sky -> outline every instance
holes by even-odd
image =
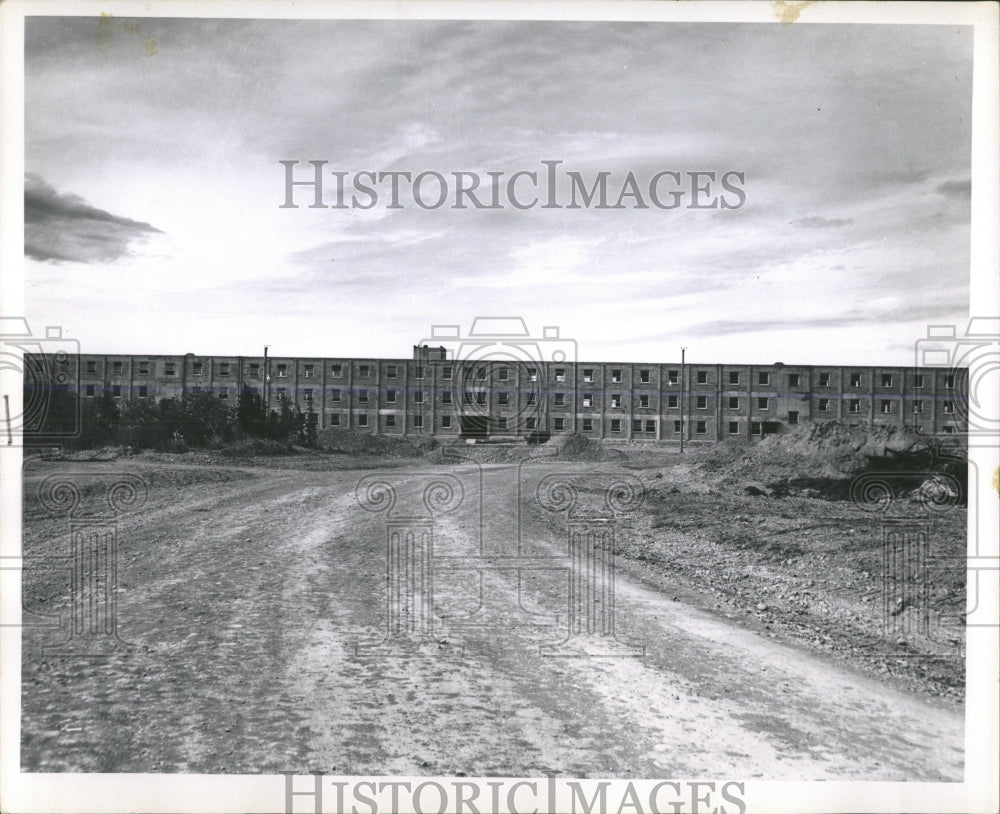
[[[580,360],[670,362],[686,347],[688,362],[912,365],[915,344],[932,324],[964,324],[969,314],[972,28],[939,26],[471,21],[288,21],[78,17],[27,19],[25,79],[25,304],[32,324],[58,325],[88,353],[260,355],[267,343],[273,355],[405,357],[439,325],[458,325],[465,336],[476,317],[522,317],[532,337],[553,325]],[[546,159],[588,181],[607,171],[612,200],[631,171],[642,187],[658,172],[742,172],[745,203],[730,209],[646,208],[514,209],[420,208],[405,189],[400,208],[388,208],[387,186],[373,208],[313,208],[309,189],[295,189],[296,208],[285,208],[285,160],[297,162],[295,180],[311,178],[310,160],[324,161],[325,202],[334,203],[332,171],[420,172],[543,173]]]

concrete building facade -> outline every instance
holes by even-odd
[[[866,366],[749,365],[641,362],[563,362],[495,359],[467,360],[450,358],[445,347],[415,346],[412,359],[229,356],[100,355],[86,354],[39,358],[36,363],[84,400],[107,394],[125,403],[139,399],[159,400],[206,392],[236,405],[242,393],[256,393],[274,410],[284,397],[304,412],[316,412],[320,429],[335,427],[385,435],[432,436],[443,440],[470,437],[517,440],[538,433],[576,432],[601,441],[716,442],[731,439],[753,440],[809,422],[836,420],[857,425],[874,423],[913,427],[935,435],[964,432],[967,369]]]

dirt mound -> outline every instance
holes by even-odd
[[[580,434],[558,435],[543,446],[546,450],[556,449],[556,458],[560,460],[573,461],[586,461],[599,462],[612,461],[619,462],[625,460],[625,454],[620,451],[611,449]]]
[[[290,446],[273,440],[263,439],[246,439],[219,449],[219,455],[226,457],[238,457],[287,455],[296,454],[296,450]]]
[[[753,445],[729,442],[699,451],[690,456],[696,473],[719,488],[740,490],[750,481],[765,485],[779,496],[807,491],[831,499],[846,499],[849,495],[849,483],[854,476],[869,471],[913,473],[961,470],[965,451],[959,448],[942,448],[937,440],[920,434],[909,428],[879,426],[852,427],[836,422],[805,424],[788,433],[772,435]]]
[[[415,439],[407,437],[396,437],[364,433],[353,430],[330,428],[318,432],[317,445],[325,451],[350,455],[364,455],[403,458],[421,457],[433,451],[439,445],[432,439]]]

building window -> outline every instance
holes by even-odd
[[[698,370],[696,376],[697,384],[708,384],[708,372],[704,370]]]
[[[646,420],[646,433],[656,433],[656,422],[653,420]]]
[[[368,398],[369,398],[367,389],[362,389],[358,391],[358,402],[368,402]]]
[[[947,425],[942,428],[944,433],[947,434],[953,434],[955,430],[954,426]]]
[[[707,434],[707,422],[703,420],[696,421],[696,434]]]
[[[622,404],[622,398],[621,394],[611,394],[611,406],[614,408],[621,408]]]
[[[738,385],[740,382],[740,372],[731,371],[728,375],[728,381],[730,385]]]
[[[95,397],[95,385],[91,384],[86,385],[85,394],[88,397]]]
[[[633,433],[642,433],[642,419],[633,419],[632,423],[632,427]]]
[[[370,378],[370,366],[365,364],[359,365],[359,378]]]
[[[96,361],[86,361],[86,370],[87,374],[92,374],[90,375],[96,374],[97,370]]]
[[[249,375],[252,377],[260,377],[260,363],[250,363],[249,368]]]
[[[639,403],[640,408],[649,408],[650,404],[650,399],[648,395],[641,395],[639,400],[640,404]]]
[[[650,383],[650,370],[640,370],[640,383],[646,384]]]
[[[172,376],[176,375],[176,367],[175,363],[165,363],[164,371],[166,376]]]
[[[857,399],[850,399],[849,402],[849,412],[854,413],[860,413],[860,401]]]
[[[800,422],[798,422],[799,415],[798,411],[789,411],[788,416],[788,423],[791,425],[796,425]]]
[[[880,412],[883,414],[892,414],[892,400],[880,400]]]
[[[818,410],[821,412],[825,412],[829,411],[830,399],[818,399]]]
[[[528,417],[525,422],[525,428],[528,430],[534,430],[536,426],[536,419],[532,417]]]
[[[677,408],[679,403],[679,398],[675,395],[668,395],[668,408]]]
[[[452,404],[452,394],[450,390],[442,391],[442,404]]]
[[[673,429],[675,433],[680,433],[681,431],[681,421],[676,419],[673,423]]]
[[[444,429],[450,429],[452,425],[452,417],[447,415],[441,417],[441,427]]]
[[[111,387],[111,394],[113,398],[121,398],[121,384],[116,384]]]
[[[386,403],[396,403],[396,390],[386,390]]]
[[[508,421],[507,417],[500,416],[496,420],[496,425],[498,430],[507,430],[508,426]]]
[[[329,417],[330,426],[340,426],[340,414],[331,414]]]
[[[732,422],[728,422],[728,433],[732,435],[739,434],[739,423],[735,421],[730,421]]]
[[[751,422],[751,435],[762,435],[762,427],[761,422]]]
[[[861,386],[861,373],[850,373],[849,387],[856,388]]]
[[[306,364],[303,368],[303,376],[306,378],[310,378],[314,377],[314,364]]]
[[[287,391],[285,387],[277,387],[275,393],[276,396],[279,401],[285,399]],[[194,392],[200,392],[200,388],[196,387]]]
[[[728,397],[728,408],[734,410],[738,410],[740,406],[740,397]]]
[[[391,414],[385,416],[385,421],[386,427],[396,427],[396,416]]]
[[[398,376],[398,369],[396,365],[389,365],[386,369],[386,378],[391,379],[396,379]]]
[[[331,376],[335,378],[340,378],[343,374],[343,366],[340,364],[333,364],[331,367]]]
[[[119,361],[114,361],[112,364],[112,375],[121,375],[123,371],[123,363]],[[196,370],[200,365],[201,363],[196,363],[195,366]]]
[[[138,388],[138,394],[140,398],[147,398],[149,393],[148,392],[148,385],[140,385]]]
[[[612,383],[622,383],[622,369],[612,369]]]
[[[587,418],[582,419],[582,427],[583,431],[588,432],[593,431],[593,419]]]
[[[341,402],[341,389],[331,389],[330,394],[330,400],[333,402]]]
[[[923,414],[923,400],[915,400],[913,403],[913,412],[916,414]]]
[[[913,388],[924,388],[924,374],[915,374],[913,380]]]
[[[943,414],[953,414],[954,410],[953,403],[950,401],[945,401],[943,404]]]
[[[953,389],[955,386],[955,374],[949,374],[945,376],[944,387],[948,389]]]
[[[442,368],[442,376],[443,380],[450,381],[452,377],[453,370],[451,366],[447,366]]]
[[[584,393],[582,397],[582,407],[593,407],[593,393]]]
[[[594,369],[583,369],[583,379],[584,383],[592,383],[593,379]]]
[[[675,370],[668,370],[668,382],[670,385],[674,385],[678,384],[679,380],[679,371]]]
[[[553,429],[556,431],[564,431],[564,419],[561,417],[555,417],[553,420]]]
[[[477,392],[476,394],[475,403],[478,405],[486,405],[486,394],[483,392]]]
[[[359,427],[368,427],[368,414],[358,414],[357,419],[357,423]]]
[[[499,392],[498,395],[498,404],[503,405],[507,405],[509,402],[509,394],[505,392]]]
[[[231,373],[231,367],[230,363],[220,363],[219,370],[219,376],[229,376]]]
[[[507,381],[509,378],[509,369],[505,367],[501,367],[498,371],[498,380],[503,381]]]
[[[825,387],[830,386],[831,380],[831,374],[826,372],[819,374],[818,381],[818,386]]]
[[[792,373],[788,375],[788,384],[790,388],[796,388],[800,386],[800,374],[796,373]]]
[[[283,378],[287,377],[287,364],[278,364],[276,368],[276,374],[278,378]]]
[[[532,392],[526,394],[526,406],[534,406],[536,403],[536,393]]]
[[[885,388],[892,387],[892,374],[883,373],[881,376],[881,387]]]
[[[565,382],[565,368],[555,368],[555,382]]]
[[[476,371],[476,378],[479,380],[486,380],[487,376],[487,369],[484,367],[479,367]]]
[[[696,399],[696,407],[699,409],[707,409],[708,405],[708,400],[707,396],[698,396]]]
[[[759,397],[757,400],[757,405],[758,409],[763,410],[769,410],[769,398],[765,397]]]
[[[533,368],[528,368],[528,377],[530,382],[537,382],[538,378],[537,369]]]
[[[758,372],[758,385],[769,385],[770,378],[770,374],[767,372]]]
[[[421,380],[425,378],[425,371],[423,366],[417,365],[414,369],[414,379]]]
[[[150,371],[150,364],[148,361],[139,362],[139,375],[149,375]]]
[[[559,407],[565,406],[565,393],[554,393],[554,406]]]
[[[413,393],[413,399],[414,403],[422,403],[424,399],[424,395],[422,390],[415,390]]]
[[[313,388],[305,388],[303,391],[304,400],[307,402],[313,402]]]
[[[229,393],[227,388],[220,388],[219,393],[219,400],[229,400]]]
[[[620,433],[622,429],[622,423],[621,419],[611,419],[611,432]]]

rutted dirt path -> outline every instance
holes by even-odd
[[[569,776],[757,776],[769,779],[959,780],[962,775],[962,717],[952,708],[940,707],[678,600],[655,579],[634,577],[634,564],[615,572],[617,638],[646,648],[640,659],[626,645],[596,634],[572,639],[558,655],[539,652],[566,637],[568,576],[565,515],[542,512],[533,502],[536,479],[553,472],[594,472],[594,464],[542,464],[525,469],[518,524],[518,467],[486,466],[464,466],[378,472],[398,492],[393,516],[423,512],[422,493],[429,480],[445,473],[459,477],[465,492],[461,507],[435,519],[435,562],[488,553],[490,568],[434,568],[435,627],[410,650],[358,657],[354,647],[384,636],[388,611],[385,514],[361,509],[354,488],[365,472],[224,472],[217,480],[152,488],[147,506],[119,521],[119,630],[128,652],[105,659],[39,658],[44,630],[25,630],[22,765],[27,770],[238,772],[320,771],[359,775],[385,774],[538,776],[544,769]],[[64,546],[58,521],[27,513],[26,553]],[[552,567],[518,573],[511,563],[520,541],[522,554],[551,559]],[[584,657],[597,649],[611,657]]]

